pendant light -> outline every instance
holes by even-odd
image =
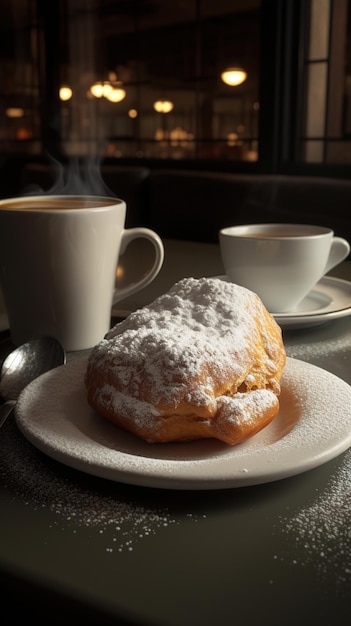
[[[247,72],[243,68],[239,67],[229,67],[224,70],[221,74],[221,78],[224,83],[230,86],[237,86],[243,83],[247,78]]]

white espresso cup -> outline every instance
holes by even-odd
[[[153,231],[142,227],[125,229],[126,204],[123,200],[109,197],[76,195],[46,195],[0,200],[0,278],[13,344],[19,345],[35,337],[47,335],[57,338],[67,351],[87,349],[99,342],[110,328],[111,307],[117,302],[148,285],[158,274],[163,264],[164,250],[160,237]],[[153,265],[148,269],[140,268],[140,278],[131,284],[116,290],[116,273],[119,257],[131,241],[143,237],[152,243],[155,254]]]
[[[331,229],[315,225],[267,223],[259,224],[242,225],[224,228],[219,233],[220,250],[225,271],[230,281],[246,287],[258,294],[268,310],[273,313],[293,312],[310,291],[327,272],[346,258],[350,251],[350,245],[345,239],[335,236]]]

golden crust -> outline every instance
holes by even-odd
[[[166,294],[132,315],[110,331],[104,340],[93,349],[88,362],[86,381],[88,402],[102,416],[148,442],[186,441],[204,438],[214,438],[233,445],[253,435],[272,421],[279,411],[280,380],[286,359],[281,330],[256,294],[236,285],[217,279],[195,279],[189,278],[179,282]]]

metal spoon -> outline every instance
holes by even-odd
[[[64,349],[58,340],[50,337],[42,337],[23,344],[11,352],[5,359],[2,364],[0,378],[0,395],[5,401],[0,407],[0,428],[12,411],[21,392],[30,382],[42,374],[66,362],[66,355]]]

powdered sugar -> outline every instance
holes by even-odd
[[[103,483],[94,481],[91,476],[85,479],[84,475],[70,473],[68,477],[63,467],[52,465],[47,458],[42,458],[35,453],[35,449],[17,432],[14,422],[9,420],[1,431],[1,444],[0,469],[2,488],[12,493],[12,500],[24,504],[40,514],[45,512],[50,514],[52,530],[58,529],[74,534],[82,528],[88,528],[92,530],[91,538],[94,542],[107,552],[132,552],[140,542],[156,534],[162,529],[179,524],[182,519],[158,501],[154,506],[147,498],[147,504],[143,502],[142,493],[138,492],[135,499],[124,491],[122,486],[116,491],[106,489]],[[194,524],[203,516],[190,511],[187,516]],[[101,540],[97,543],[97,534]]]
[[[288,534],[290,543],[293,536],[299,548],[299,554],[303,555],[300,559],[302,566],[310,563],[318,568],[318,573],[322,576],[329,571],[335,571],[335,583],[351,582],[350,542],[351,538],[351,449],[345,455],[339,468],[330,479],[325,488],[321,492],[317,492],[309,505],[302,508],[290,516],[281,518],[279,528],[284,533]]]
[[[178,282],[169,292],[155,300],[152,304],[137,311],[112,329],[101,343],[93,349],[88,365],[87,380],[92,405],[115,414],[147,429],[150,434],[158,428],[157,416],[181,412],[192,412],[204,418],[214,416],[218,410],[216,389],[223,389],[222,394],[235,392],[241,384],[245,387],[271,388],[271,393],[264,396],[263,410],[269,394],[271,405],[276,402],[274,395],[280,391],[279,382],[283,350],[280,334],[273,319],[269,326],[267,313],[259,299],[243,287],[217,279],[188,279]],[[261,394],[256,394],[253,405],[257,408]]]
[[[264,389],[251,391],[249,394],[237,392],[233,397],[223,396],[217,401],[220,408],[220,415],[226,420],[233,423],[243,424],[257,420],[257,416],[261,414],[262,410],[267,409],[272,406],[272,392],[266,389]]]
[[[295,337],[293,345],[290,345],[288,338],[285,343],[288,355],[294,358],[307,360],[310,362],[318,362],[335,354],[347,354],[351,349],[351,333],[345,333],[338,337],[334,335],[330,338],[327,333],[324,339],[315,340],[313,336],[303,336],[303,341],[300,343],[296,343]]]

